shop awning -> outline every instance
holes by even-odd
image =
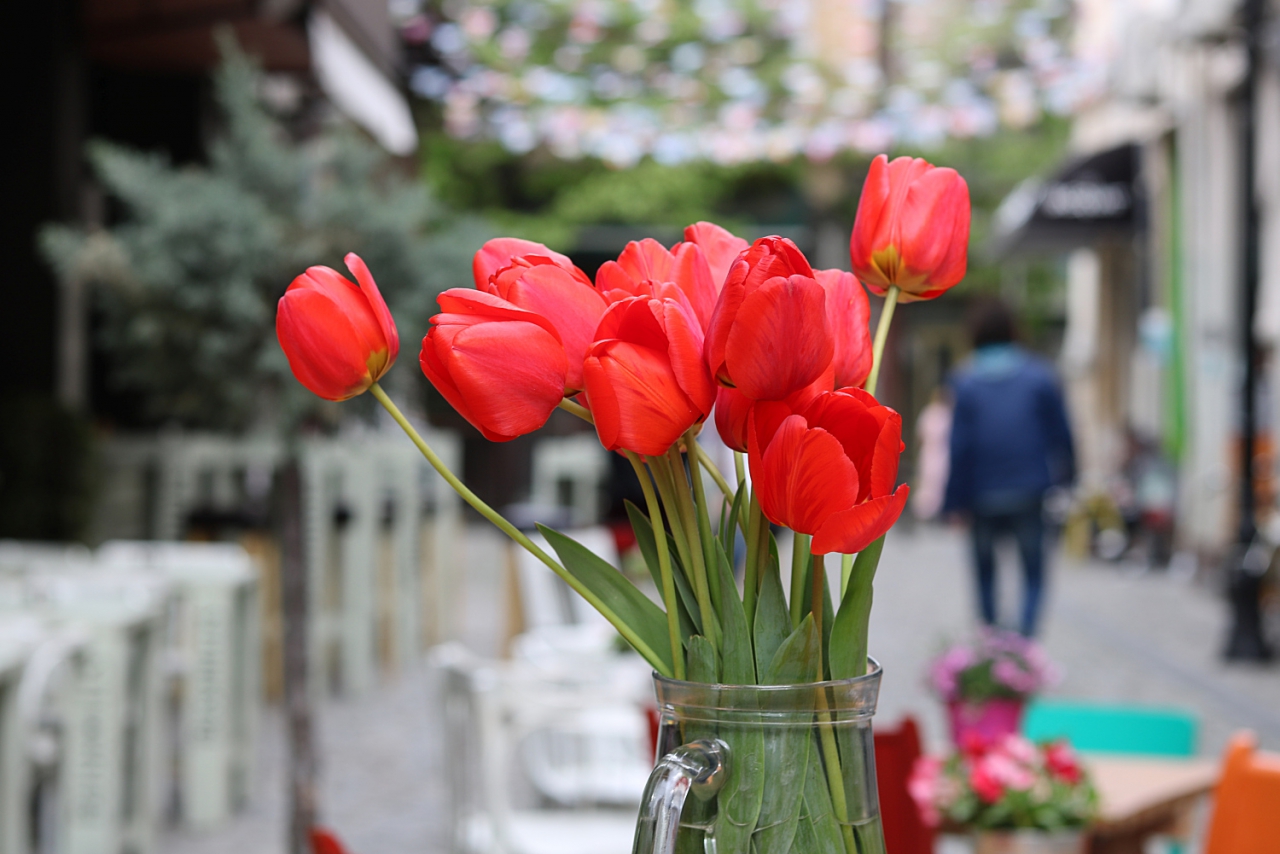
[[[996,256],[1032,253],[1059,252],[1131,235],[1135,226],[1137,198],[1136,180],[1139,149],[1135,144],[1126,144],[1112,149],[1067,161],[1049,181],[1036,178],[1026,180],[1004,200],[996,211],[991,248]]]

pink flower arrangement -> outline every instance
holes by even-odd
[[[1027,829],[1057,830],[1084,826],[1096,811],[1097,795],[1075,752],[1064,741],[1037,745],[1018,735],[1009,735],[987,748],[962,750],[947,758],[923,757],[917,761],[907,787],[925,822],[935,827],[945,820],[948,825],[977,829]]]
[[[946,702],[960,701],[974,703],[995,699],[1025,700],[1059,680],[1059,671],[1038,643],[1017,633],[984,628],[973,641],[952,645],[930,664],[930,680],[932,688]]]

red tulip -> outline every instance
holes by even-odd
[[[747,241],[732,234],[718,225],[709,222],[701,221],[685,228],[684,233],[685,241],[699,246],[705,256],[711,271],[717,295],[722,288],[730,268],[739,255],[750,246]]]
[[[605,300],[588,281],[580,280],[569,271],[551,263],[536,263],[528,266],[518,262],[495,273],[480,290],[501,298],[521,308],[538,314],[547,319],[556,330],[568,360],[566,391],[582,390],[582,362],[607,305]]]
[[[825,309],[825,293],[803,255],[791,241],[774,236],[758,240],[734,262],[721,292],[706,337],[706,358],[712,374],[721,384],[734,387],[753,400],[780,400],[817,379],[832,361],[834,347]]]
[[[763,512],[771,521],[812,536],[811,553],[857,553],[888,531],[903,510],[909,491],[905,484],[894,490],[899,456],[902,450],[900,416],[860,389],[843,389],[836,392],[823,392],[797,411],[781,402],[758,402],[753,408],[749,424],[749,462]]]
[[[461,288],[447,290],[437,298],[443,312],[431,318],[432,328],[424,339],[419,361],[424,374],[459,413],[490,441],[507,441],[541,428],[565,394],[568,360],[555,327],[547,318],[484,292]]]
[[[834,345],[833,365],[835,370],[834,388],[860,387],[866,379],[872,366],[872,344],[869,325],[869,301],[862,287],[851,273],[838,270],[819,270],[814,274],[826,292],[826,308]]]
[[[295,376],[301,384],[320,397],[335,401],[345,400],[362,393],[388,371],[398,355],[399,339],[394,322],[365,263],[352,252],[343,259],[359,283],[359,287],[331,268],[315,265],[294,280],[278,303],[276,326],[278,339]]]
[[[587,402],[593,415],[601,443],[609,450],[629,450],[648,456],[662,455],[690,427],[706,418],[715,403],[715,389],[702,358],[702,334],[697,320],[681,300],[636,297],[613,304],[602,318],[597,335],[584,363]]]
[[[899,157],[890,163],[884,154],[873,159],[862,193],[851,238],[850,249],[854,274],[875,293],[883,296],[891,285],[901,289],[900,301],[932,299],[958,283],[965,275],[970,223],[969,191],[965,181],[954,169],[934,167],[922,159]]]
[[[748,449],[748,426],[752,408],[755,402],[736,389],[718,385],[716,395],[715,422],[718,432],[726,446],[733,450],[745,453]],[[817,380],[788,396],[783,403],[793,411],[802,409],[821,393],[833,391],[834,385],[834,362]]]
[[[679,299],[686,301],[697,317],[701,328],[705,330],[716,302],[718,290],[710,268],[700,247],[692,243],[679,243],[670,251],[650,237],[641,241],[629,243],[616,261],[606,261],[596,274],[596,289],[611,302],[638,296]]]
[[[564,255],[553,251],[542,244],[517,238],[504,237],[488,240],[473,258],[473,276],[477,288],[482,290],[494,274],[516,263],[529,266],[539,263],[549,263],[569,271],[576,278],[590,285],[590,279]]]

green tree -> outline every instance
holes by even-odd
[[[104,142],[91,143],[88,154],[96,176],[125,212],[121,222],[94,236],[79,228],[49,226],[40,235],[45,254],[62,275],[82,275],[90,281],[101,321],[96,345],[107,361],[110,383],[140,398],[145,422],[237,430],[289,423],[320,403],[292,380],[274,333],[275,304],[292,278],[314,263],[345,270],[341,259],[348,250],[360,254],[369,265],[400,324],[411,357],[414,337],[425,329],[438,291],[470,282],[469,257],[488,235],[479,218],[455,215],[433,199],[423,185],[351,127],[328,128],[300,143],[290,138],[284,123],[257,98],[258,68],[226,37],[222,43],[224,60],[213,81],[222,124],[209,144],[207,165],[179,169],[161,155],[133,151]],[[117,263],[85,264],[91,246],[95,257],[115,258]]]

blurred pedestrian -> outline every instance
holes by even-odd
[[[934,390],[929,403],[922,409],[917,419],[916,428],[919,451],[917,469],[919,474],[911,495],[913,513],[916,518],[925,521],[936,519],[941,513],[949,472],[949,446],[952,415],[946,388],[941,386]]]
[[[1045,574],[1043,500],[1050,487],[1068,485],[1076,476],[1072,440],[1063,398],[1053,367],[1016,344],[1016,323],[1010,308],[997,299],[984,299],[974,305],[969,321],[974,353],[952,378],[953,412],[950,440],[950,469],[943,512],[964,515],[969,519],[979,607],[982,620],[989,625],[998,624],[995,555],[996,540],[1009,535],[1016,540],[1021,559],[1024,582],[1023,602],[1018,627],[1025,636],[1035,635],[1040,614]]]

